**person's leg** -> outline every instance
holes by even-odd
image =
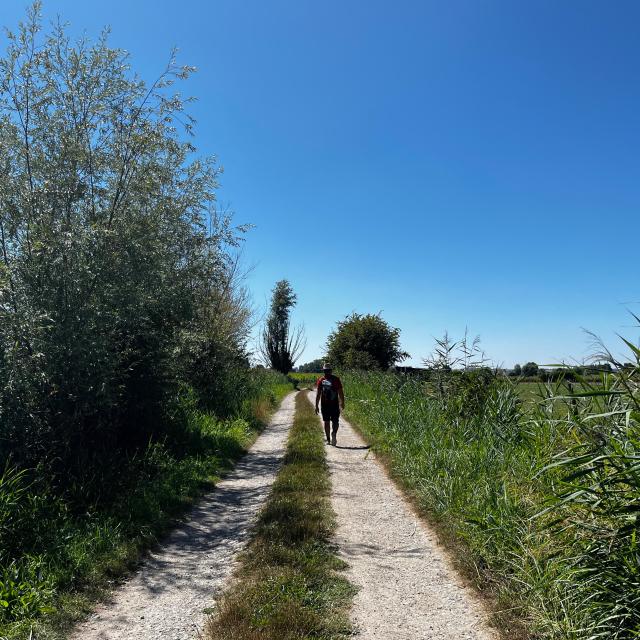
[[[337,433],[339,426],[339,416],[336,416],[332,417],[332,437],[331,441],[334,446],[336,445],[336,441]]]
[[[327,444],[331,442],[330,437],[330,422],[327,418],[327,420],[324,420],[324,426],[326,437]]]

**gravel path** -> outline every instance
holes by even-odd
[[[344,559],[349,565],[346,575],[360,590],[354,601],[352,616],[361,637],[367,640],[495,640],[498,636],[488,626],[486,613],[470,589],[466,588],[437,542],[436,535],[417,516],[360,437],[342,417],[336,447],[326,447],[333,486],[332,503],[338,519],[336,542]]]
[[[206,617],[205,609],[213,606],[215,597],[234,568],[234,558],[247,540],[252,525],[267,496],[284,453],[288,432],[293,422],[295,393],[286,397],[267,428],[230,474],[196,505],[188,521],[173,531],[160,549],[151,554],[137,573],[113,594],[111,601],[101,606],[90,619],[79,627],[71,637],[75,640],[187,640],[195,637],[203,625]]]

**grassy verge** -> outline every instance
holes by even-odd
[[[12,501],[12,516],[24,519],[23,530],[29,529],[34,538],[33,552],[23,553],[16,561],[0,567],[0,601],[8,620],[0,623],[0,638],[15,639],[29,638],[31,633],[40,640],[64,638],[71,626],[90,612],[95,602],[136,566],[144,552],[168,532],[199,496],[213,486],[247,450],[281,400],[293,387],[283,376],[265,375],[263,384],[253,399],[247,399],[242,415],[234,419],[219,420],[188,402],[182,402],[177,420],[182,440],[178,448],[157,441],[134,458],[114,460],[113,477],[103,479],[116,499],[76,513],[62,495],[38,495],[33,484],[24,483],[21,474],[7,470],[0,474],[0,496]],[[0,500],[0,513],[5,504]]]
[[[567,536],[557,536],[549,525],[553,516],[533,517],[544,507],[546,498],[550,493],[551,477],[537,475],[543,466],[551,460],[562,439],[561,427],[550,422],[540,428],[524,430],[511,413],[515,391],[508,391],[495,401],[495,414],[475,412],[466,416],[450,413],[437,402],[426,395],[424,386],[418,381],[406,381],[387,374],[345,374],[342,379],[349,396],[348,417],[386,463],[392,476],[405,490],[419,510],[437,530],[441,541],[450,551],[457,567],[489,600],[494,613],[494,623],[507,639],[573,637],[570,620],[562,609],[566,587],[561,581],[562,567],[552,554],[566,555],[571,547]]]
[[[496,625],[509,640],[520,637],[573,640],[629,640],[637,637],[640,626],[638,553],[640,477],[640,350],[632,346],[638,365],[619,367],[596,383],[582,381],[573,396],[560,386],[548,390],[550,398],[524,401],[506,380],[483,381],[473,372],[457,379],[461,384],[439,397],[425,381],[387,374],[347,373],[341,376],[349,395],[348,413],[423,514],[433,523],[459,566],[494,606]]]
[[[339,572],[345,565],[336,555],[330,541],[334,526],[334,516],[329,501],[330,487],[322,434],[317,417],[303,392],[296,397],[296,416],[289,440],[283,466],[275,482],[268,502],[260,516],[254,537],[243,557],[235,584],[219,604],[218,613],[207,623],[206,640],[290,640],[302,638],[337,639],[349,637],[352,631],[346,613],[355,589]]]

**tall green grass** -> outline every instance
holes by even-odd
[[[526,411],[516,390],[506,379],[473,373],[457,374],[444,394],[433,389],[430,381],[391,374],[345,373],[342,377],[348,399],[347,414],[387,461],[391,470],[453,549],[463,570],[495,601],[496,621],[507,637],[572,638],[636,638],[640,632],[640,573],[637,543],[637,515],[640,508],[637,367],[604,376],[600,383],[581,382],[581,393],[570,395],[562,381],[548,385]]]
[[[241,456],[267,420],[270,413],[292,386],[285,376],[268,372],[258,372],[252,380],[251,393],[245,400],[241,412],[234,418],[221,420],[201,409],[192,390],[184,388],[171,410],[170,422],[174,425],[164,441],[150,442],[143,452],[113,460],[113,472],[107,476],[102,472],[96,480],[105,484],[104,497],[81,509],[68,496],[49,486],[43,470],[33,469],[18,470],[9,463],[0,474],[0,638],[28,638],[33,629],[39,639],[64,637],[66,629],[90,610],[93,601],[136,564],[143,550],[153,544],[174,524],[176,519]],[[71,493],[75,495],[83,487],[75,487]]]

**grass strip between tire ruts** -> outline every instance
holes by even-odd
[[[321,427],[311,404],[302,392],[297,395],[295,417],[282,467],[274,483],[270,497],[259,518],[254,535],[241,559],[234,583],[218,604],[216,613],[208,620],[205,631],[205,640],[290,640],[300,638],[336,639],[349,637],[354,631],[346,615],[356,589],[340,573],[347,565],[337,557],[331,538],[335,528],[335,516],[329,500],[331,488]]]

